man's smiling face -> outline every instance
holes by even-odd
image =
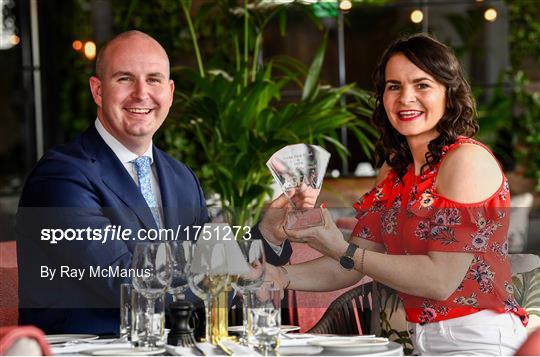
[[[128,37],[118,39],[108,45],[103,54],[102,68],[98,70],[98,77],[91,77],[90,84],[93,96],[98,108],[98,118],[106,129],[110,133],[125,146],[135,153],[142,154],[148,147],[154,134],[162,124],[167,116],[173,100],[174,83],[169,78],[169,61],[163,48],[154,40],[146,36],[134,34]]]

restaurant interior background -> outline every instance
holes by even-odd
[[[264,1],[264,3],[279,3],[280,10],[263,26],[269,7],[250,5],[250,13],[258,22],[262,45],[257,57],[258,66],[275,56],[289,55],[309,67],[327,32],[328,40],[320,79],[335,87],[355,82],[356,88],[371,90],[370,75],[383,49],[399,34],[428,31],[454,48],[462,62],[477,96],[481,129],[479,137],[493,148],[504,165],[515,195],[530,191],[535,197],[531,210],[520,207],[521,215],[529,218],[526,251],[539,253],[540,246],[540,0],[423,0],[289,1]],[[14,218],[20,192],[25,178],[37,160],[48,148],[65,142],[94,121],[96,112],[86,81],[92,72],[96,49],[116,33],[134,28],[150,33],[162,43],[170,56],[172,67],[186,66],[196,69],[198,64],[180,0],[0,0],[0,68],[2,73],[0,88],[0,241],[14,240]],[[224,39],[235,33],[243,34],[242,1],[220,0],[192,0],[191,14],[203,57],[208,68],[235,67]],[[334,154],[329,169],[329,185],[344,180],[362,180],[354,177],[358,164],[369,160],[366,150],[351,131],[337,130],[336,137],[350,150],[350,156],[343,162]],[[158,135],[158,143],[190,163],[197,162],[188,136],[180,134],[171,138],[172,129],[168,125]],[[284,101],[299,99],[302,91],[291,87],[283,91]],[[228,6],[234,10],[218,12]],[[367,122],[360,112],[358,120]],[[180,153],[177,146],[188,148]],[[345,96],[343,106],[350,99]],[[366,139],[374,140],[373,134]]]

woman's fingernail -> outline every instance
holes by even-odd
[[[327,208],[327,206],[326,202],[323,202],[320,207],[323,208]]]

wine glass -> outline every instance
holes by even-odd
[[[240,274],[236,280],[232,285],[237,291],[243,295],[242,303],[243,313],[243,326],[242,335],[240,339],[240,343],[247,344],[248,340],[248,334],[250,322],[249,316],[249,310],[251,307],[251,291],[260,287],[264,281],[266,266],[263,242],[259,239],[254,239],[246,240],[242,239],[237,241],[238,245],[242,254],[242,258],[249,268],[249,270],[244,273]]]
[[[172,258],[172,280],[170,285],[168,291],[173,297],[174,302],[185,299],[184,293],[188,287],[188,275],[186,269],[190,259],[192,242],[188,241],[169,241],[168,243],[170,247]]]
[[[147,322],[146,331],[146,342],[150,345],[154,344],[152,333],[154,324],[153,319],[156,299],[164,294],[171,282],[172,276],[172,261],[170,248],[168,244],[164,243],[140,243],[135,246],[133,255],[132,266],[135,272],[133,279],[133,287],[149,301],[146,307]]]
[[[275,350],[279,345],[279,335],[281,324],[281,302],[280,289],[272,282],[264,282],[258,289],[252,291],[252,306],[250,310],[253,327],[253,336],[258,350],[265,356],[271,355],[275,354]]]
[[[200,238],[192,246],[192,250],[186,271],[188,275],[188,283],[193,293],[204,301],[206,322],[205,333],[205,339],[207,342],[214,343],[211,330],[212,298],[221,292],[228,282],[228,273],[227,258],[225,246],[221,241],[213,239],[211,240],[205,240]]]

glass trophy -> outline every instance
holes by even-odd
[[[290,199],[295,193],[300,193],[317,197],[320,191],[330,157],[330,153],[319,146],[304,144],[297,144],[287,146],[274,153],[270,159],[266,163],[274,178],[281,188],[283,192],[289,199],[293,210],[288,213],[287,218],[287,229],[301,229],[323,225],[324,221],[320,208],[304,209],[295,206],[294,202]]]

